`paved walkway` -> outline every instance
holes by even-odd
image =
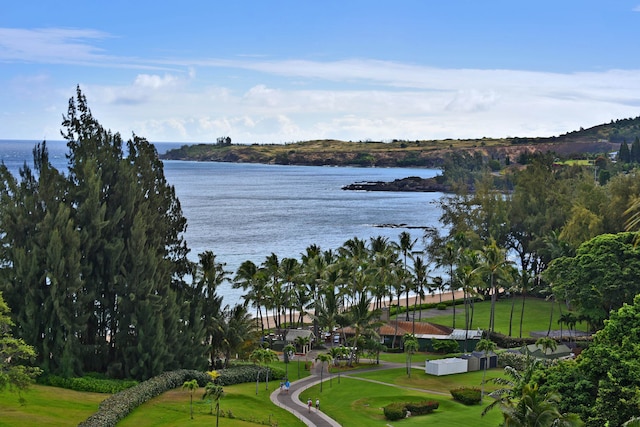
[[[285,409],[293,414],[305,423],[308,427],[340,427],[340,424],[320,411],[316,411],[314,401],[311,411],[308,410],[307,405],[300,401],[299,395],[306,389],[320,383],[320,371],[323,367],[321,363],[314,363],[310,376],[291,383],[289,393],[282,392],[279,388],[272,392],[270,396],[272,402],[276,405]],[[312,351],[307,354],[308,360],[314,361],[318,353],[317,351]]]
[[[305,378],[291,383],[289,393],[276,389],[270,396],[271,401],[276,405],[290,412],[305,423],[309,427],[340,427],[341,425],[321,411],[316,411],[314,400],[310,413],[306,404],[301,401],[299,396],[305,390],[319,383],[320,381],[320,371],[324,365],[320,363],[314,363],[311,372],[310,376]],[[405,365],[401,363],[397,363],[385,362],[384,365],[376,365],[369,368],[356,370],[354,373],[360,373],[372,370],[387,369],[397,367],[404,367]],[[354,377],[350,377],[358,380],[367,381],[395,387],[430,393],[448,395],[445,393],[423,389],[398,386],[373,380]],[[308,361],[314,361],[320,351],[314,350],[307,354]],[[414,364],[413,369],[423,369],[423,366]],[[342,373],[346,378],[350,373]]]

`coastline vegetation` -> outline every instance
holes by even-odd
[[[382,310],[391,301],[398,319],[417,319],[418,307],[409,303],[409,294],[450,293],[452,301],[462,295],[461,304],[446,319],[454,329],[483,329],[487,346],[499,331],[509,338],[525,336],[535,301],[546,300],[555,308],[544,315],[549,347],[556,343],[550,331],[567,327],[558,339],[573,346],[578,325],[595,336],[575,361],[526,366],[522,381],[504,395],[489,419],[527,419],[536,411],[524,403],[535,398],[555,416],[549,423],[572,419],[569,425],[620,426],[640,413],[640,359],[634,337],[639,336],[640,320],[640,250],[637,245],[640,220],[640,142],[636,133],[639,118],[621,120],[548,140],[510,139],[506,147],[493,140],[444,142],[363,142],[337,145],[353,154],[336,156],[334,141],[318,141],[298,145],[310,149],[305,161],[333,164],[331,158],[368,166],[398,165],[397,152],[417,153],[415,162],[432,161],[443,166],[443,178],[454,190],[441,198],[441,227],[424,230],[425,253],[414,253],[415,240],[402,231],[395,242],[381,237],[347,239],[340,248],[321,248],[313,244],[297,259],[268,254],[260,265],[247,260],[236,272],[228,272],[212,250],[199,254],[197,263],[186,260],[188,249],[181,236],[187,225],[172,187],[165,180],[161,162],[151,144],[136,135],[126,142],[96,122],[79,87],[62,122],[69,149],[69,174],[65,176],[50,165],[45,142],[34,149],[34,169],[25,166],[15,178],[0,164],[0,291],[11,310],[11,321],[4,324],[1,344],[16,337],[35,350],[34,364],[46,374],[70,378],[97,371],[110,378],[143,381],[176,369],[206,370],[227,368],[234,355],[246,360],[267,349],[287,328],[310,327],[317,338],[340,329],[341,341],[351,345],[347,365],[356,365],[363,351],[378,355],[383,349],[378,334]],[[355,409],[367,415],[363,425],[372,420],[369,407],[386,404],[391,392],[373,386],[359,406],[345,405],[344,388],[328,387],[324,406],[339,419]],[[245,290],[244,301],[226,305],[216,291],[223,282]],[[227,140],[216,149],[225,150],[226,161],[247,161],[232,150],[255,151],[263,146],[236,147]],[[451,410],[458,418],[442,417],[442,423],[477,422],[480,413]],[[287,162],[299,155],[297,144],[276,161],[263,152],[249,161]],[[0,368],[30,366],[29,357],[1,357]],[[577,150],[592,161],[560,163]],[[432,396],[440,405],[433,418],[452,403]],[[398,351],[403,341],[395,337],[386,345]],[[295,344],[318,347],[323,343],[312,340]],[[574,148],[564,154],[557,152],[565,142]],[[313,388],[303,393],[303,399],[321,391]],[[428,144],[443,151],[434,158]],[[587,144],[599,154],[584,155]],[[614,146],[618,151],[616,159],[608,155]],[[581,138],[581,152],[572,138]],[[273,153],[284,148],[268,146]]]

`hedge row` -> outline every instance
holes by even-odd
[[[226,369],[217,371],[220,375],[217,380],[217,384],[224,386],[252,382],[256,381],[256,378],[259,372],[261,382],[265,380],[265,368],[254,364],[236,364],[238,365],[233,365]],[[269,380],[279,380],[285,377],[285,371],[279,368],[269,367]]]
[[[99,410],[78,426],[85,427],[107,427],[114,426],[134,409],[151,399],[167,391],[183,385],[185,381],[196,379],[201,387],[212,380],[207,373],[193,370],[176,370],[178,371],[167,372],[124,390],[120,391],[103,401],[99,406]],[[232,366],[226,369],[219,371],[220,375],[217,380],[218,384],[225,386],[255,381],[259,370],[261,382],[265,380],[265,368],[252,364],[241,364]],[[282,369],[269,367],[269,379],[282,379],[286,372]]]
[[[481,402],[481,390],[476,388],[461,387],[456,389],[450,390],[452,397],[457,401],[462,403],[466,405],[473,405],[477,404]]]
[[[167,391],[183,385],[185,381],[196,379],[200,386],[204,386],[211,379],[207,373],[193,370],[177,370],[159,375],[130,388],[117,393],[106,399],[99,406],[99,410],[84,421],[78,425],[84,427],[110,427],[114,426],[134,409],[151,399]]]
[[[37,382],[40,384],[83,392],[105,393],[112,394],[117,393],[137,385],[139,382],[132,380],[117,380],[102,378],[98,378],[94,376],[86,376],[75,378],[65,378],[54,375],[46,375],[39,378]]]

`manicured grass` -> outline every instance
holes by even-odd
[[[265,390],[265,382],[260,382],[259,387],[259,395],[255,395],[255,383],[242,384],[224,387],[225,395],[220,402],[221,414],[225,412],[225,418],[220,418],[220,426],[244,427],[264,424],[269,425],[269,421],[280,426],[303,427],[303,423],[287,411],[273,405],[269,397],[270,393],[279,386],[279,381],[270,381],[269,390]],[[209,402],[201,399],[204,391],[203,387],[195,392],[193,398],[194,420],[190,419],[189,393],[181,388],[177,388],[149,401],[138,408],[117,425],[121,427],[149,427],[154,426],[168,427],[188,425],[194,427],[215,425],[215,414],[210,414],[211,407]],[[228,418],[229,411],[233,414],[234,418]]]
[[[560,326],[557,322],[560,315],[560,304],[537,298],[527,297],[525,301],[525,307],[524,311],[522,337],[529,337],[531,331],[547,331],[549,327],[549,321],[553,305],[553,316],[551,326],[551,330],[559,330]],[[495,332],[507,335],[509,331],[509,322],[512,302],[510,298],[497,300],[495,314]],[[485,329],[489,327],[490,301],[476,302],[473,317],[473,323],[470,329],[480,328]],[[520,337],[520,324],[522,301],[521,297],[516,297],[512,326],[512,336]],[[423,316],[422,320],[447,326],[453,327],[453,316],[448,309],[446,314],[438,315],[428,318]],[[459,304],[456,308],[456,328],[464,328],[464,306]],[[586,331],[586,324],[577,324],[576,330]],[[562,329],[567,330],[566,324]],[[566,313],[566,308],[562,308]]]
[[[0,426],[4,427],[15,426],[75,426],[97,411],[99,403],[108,397],[107,394],[79,392],[52,387],[37,385],[33,385],[21,395],[25,400],[25,404],[21,405],[17,394],[6,391],[0,393]]]
[[[375,371],[364,372],[351,374],[350,376],[374,380],[403,387],[416,388],[442,393],[449,395],[450,390],[460,387],[474,387],[481,388],[483,376],[483,372],[479,371],[441,376],[427,375],[424,369],[413,368],[411,378],[407,376],[405,368],[394,368]],[[487,369],[486,379],[488,380],[504,376],[504,372],[501,368]],[[497,390],[498,386],[490,382],[485,385],[485,391]]]
[[[313,387],[300,394],[303,402],[309,397],[315,402],[316,397],[320,399],[322,411],[343,425],[351,427],[387,426],[389,425],[410,427],[414,426],[435,425],[443,427],[457,427],[463,425],[497,425],[502,417],[500,411],[491,411],[485,417],[481,417],[483,405],[466,406],[453,400],[450,395],[433,394],[399,388],[389,385],[367,382],[351,378],[342,378],[339,385],[334,379],[332,387],[327,382],[323,386],[322,394],[318,385]],[[419,401],[421,400],[433,400],[439,403],[439,409],[428,415],[412,417],[391,423],[384,418],[382,407],[390,403],[400,401]]]

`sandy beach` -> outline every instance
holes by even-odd
[[[415,296],[409,296],[409,306],[412,307],[418,298],[418,303],[438,303],[441,301],[448,301],[452,300],[452,292],[447,292],[442,294],[429,294],[422,298]],[[274,320],[274,316],[264,316],[264,324],[265,328],[270,327],[274,327],[275,324]],[[310,316],[306,315],[303,320],[304,324],[308,325],[312,324],[313,320]],[[456,291],[455,296],[456,300],[464,298],[463,291]],[[403,308],[406,304],[406,297],[401,297],[400,303]],[[391,305],[388,299],[383,302],[383,307],[390,307]],[[294,312],[294,322],[298,317],[297,312]],[[394,298],[393,305],[397,304],[397,299]],[[371,307],[372,311],[374,308],[373,303]],[[287,312],[287,323],[288,321],[288,310]]]

